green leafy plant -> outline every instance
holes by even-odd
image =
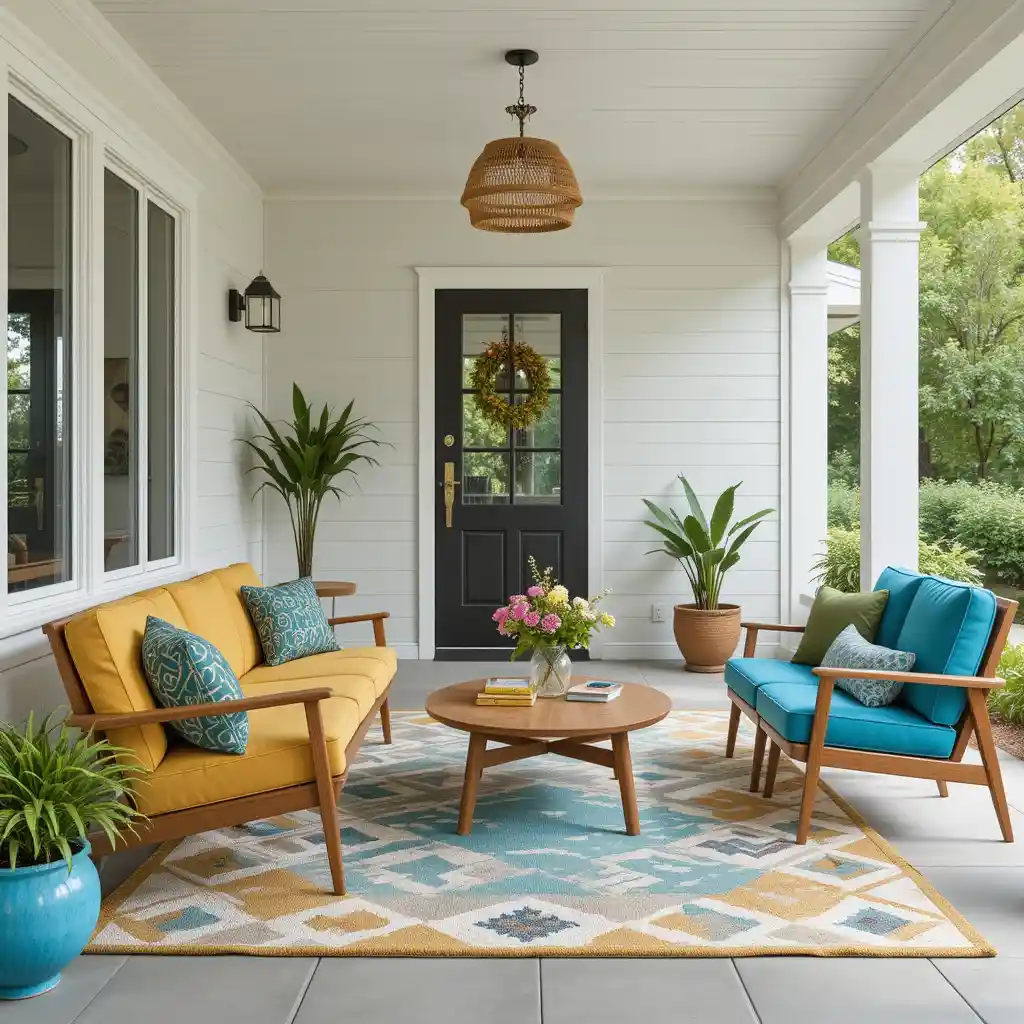
[[[988,700],[989,708],[1003,720],[1015,724],[1024,724],[1024,644],[1007,645],[1000,659],[997,674],[1006,681],[1005,687],[991,691]]]
[[[773,509],[763,509],[733,524],[735,496],[741,482],[728,488],[719,496],[709,521],[705,515],[695,491],[682,473],[678,477],[684,488],[691,513],[683,519],[672,509],[662,509],[650,500],[642,499],[654,519],[644,522],[659,534],[663,541],[662,546],[648,553],[664,553],[679,561],[691,585],[695,606],[702,610],[718,610],[722,584],[726,573],[739,562],[741,549],[764,517],[772,513]]]
[[[131,752],[69,729],[63,721],[56,725],[51,714],[38,729],[31,714],[23,729],[5,724],[0,727],[0,867],[16,868],[19,863],[40,864],[65,859],[70,872],[74,844],[84,843],[90,830],[97,828],[104,832],[113,844],[140,816],[133,806],[121,799],[130,793],[134,779],[145,770],[130,761]]]
[[[828,533],[825,552],[814,565],[815,581],[847,593],[860,592],[860,530],[830,529]],[[980,555],[955,542],[946,546],[930,543],[921,538],[919,542],[919,568],[921,572],[975,585],[983,584],[983,576],[977,565]]]
[[[263,472],[267,477],[257,489],[256,493],[267,487],[281,495],[288,508],[296,551],[299,578],[311,576],[315,533],[321,505],[327,494],[340,498],[345,492],[333,481],[346,474],[356,477],[359,463],[375,466],[379,464],[375,458],[361,450],[369,446],[380,446],[383,442],[367,433],[377,428],[367,420],[353,415],[354,399],[336,419],[327,404],[316,418],[297,383],[293,385],[293,419],[282,432],[255,406],[250,405],[267,432],[242,441],[255,453],[259,461],[250,471]]]

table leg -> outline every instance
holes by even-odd
[[[612,735],[612,744],[615,772],[619,784],[627,834],[633,836],[640,835],[639,814],[638,810],[628,736],[626,733]]]
[[[471,832],[479,782],[482,774],[484,754],[486,750],[487,738],[481,734],[470,734],[469,743],[457,831],[458,835],[467,835]]]

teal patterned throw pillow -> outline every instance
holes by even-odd
[[[203,638],[156,617],[148,616],[142,644],[142,658],[145,675],[158,704],[165,708],[242,699],[244,695],[233,671],[219,650]],[[249,734],[248,714],[243,711],[221,715],[170,722],[170,726],[192,745],[217,752],[244,754]]]
[[[853,625],[843,629],[828,649],[821,663],[821,667],[852,668],[882,671],[907,672],[912,671],[916,658],[915,653],[896,650],[873,644],[864,639]],[[893,704],[904,686],[903,682],[892,680],[863,680],[838,678],[835,684],[867,707],[879,707]]]
[[[241,594],[259,637],[266,665],[277,666],[293,660],[338,650],[338,645],[311,580],[309,577],[272,587],[242,586]]]

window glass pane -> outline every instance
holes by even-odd
[[[509,316],[505,314],[464,314],[462,319],[463,355],[463,387],[470,387],[469,381],[474,369],[475,358],[485,352],[492,343],[508,337],[509,325]],[[506,367],[496,378],[495,386],[497,390],[510,390],[511,383]]]
[[[468,505],[509,504],[510,457],[508,453],[466,452],[463,458],[462,503]]]
[[[551,380],[550,387],[561,388],[561,314],[535,313],[533,314],[517,314],[513,317],[516,340],[525,343],[546,359]],[[516,370],[516,389],[527,389],[529,385],[524,372]]]
[[[111,570],[137,565],[139,560],[138,515],[139,492],[138,473],[139,468],[137,391],[138,329],[138,191],[107,169],[104,182],[104,400],[104,569]]]
[[[463,448],[507,448],[509,444],[509,430],[485,418],[478,406],[475,393],[463,394]],[[507,403],[507,395],[503,398]]]
[[[175,555],[175,362],[175,223],[173,217],[151,201],[148,205],[148,251],[147,274],[148,324],[147,356],[148,370],[148,559],[154,561]]]
[[[561,440],[561,394],[552,392],[549,396],[549,402],[547,408],[538,420],[526,428],[516,430],[515,444],[517,448],[559,448]],[[517,404],[521,404],[525,397],[524,395],[516,395]]]
[[[560,479],[561,453],[527,452],[517,452],[515,459],[515,504],[561,504],[561,483]]]
[[[8,521],[7,568],[9,591],[23,591],[65,581],[71,578],[72,495],[71,490],[71,376],[70,298],[72,141],[13,97],[9,96],[9,210],[7,359],[8,363]]]

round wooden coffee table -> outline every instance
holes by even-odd
[[[457,832],[462,836],[470,834],[479,783],[484,768],[549,753],[612,768],[619,783],[627,834],[639,836],[640,830],[628,735],[631,731],[646,728],[664,719],[671,711],[671,701],[666,694],[646,685],[623,683],[620,696],[607,704],[556,699],[540,699],[531,707],[476,706],[475,699],[487,680],[479,679],[453,685],[430,694],[426,703],[426,713],[439,722],[470,734],[469,745]],[[611,750],[595,744],[611,739]],[[504,745],[487,751],[489,740]]]

